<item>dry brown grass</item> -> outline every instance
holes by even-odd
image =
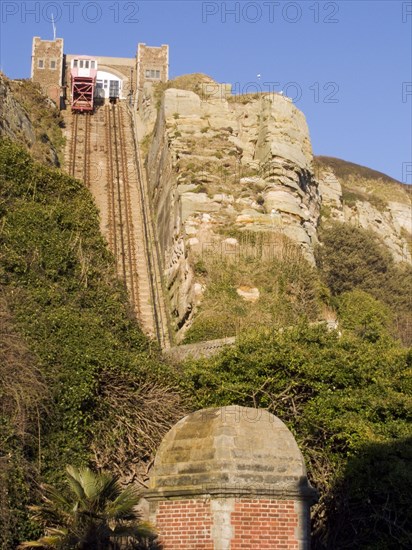
[[[48,390],[44,380],[39,370],[36,366],[34,358],[29,351],[21,337],[14,328],[11,315],[4,296],[0,296],[0,413],[12,429],[13,436],[24,440],[28,438],[39,437],[40,416],[45,413],[45,405],[48,395]]]
[[[318,156],[314,158],[315,174],[319,174],[328,169],[332,170],[341,183],[349,192],[356,193],[363,197],[358,200],[368,200],[373,203],[374,199],[383,203],[390,201],[397,201],[402,203],[409,202],[411,198],[411,186],[404,184],[385,174],[360,165],[332,157]]]
[[[186,414],[182,399],[177,390],[155,381],[139,381],[133,374],[120,376],[112,372],[107,372],[102,375],[103,382],[100,391],[100,398],[104,400],[105,418],[98,422],[95,428],[92,450],[96,467],[111,471],[120,476],[123,483],[137,482],[144,487],[148,479],[148,472],[152,464],[157,449],[163,437],[172,426]]]

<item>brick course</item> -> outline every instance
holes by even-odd
[[[145,494],[148,504],[148,517],[153,524],[157,525],[164,550],[308,550],[310,546],[310,505],[316,501],[316,493],[307,480],[303,457],[292,434],[280,420],[266,411],[235,406],[195,411],[177,423],[165,436],[158,450],[148,489]]]
[[[156,524],[159,535],[165,550],[214,550],[213,540],[211,539],[212,516],[209,502],[201,499],[194,500],[179,500],[160,502],[158,505],[156,517]]]
[[[237,501],[231,516],[231,522],[234,528],[234,536],[231,542],[231,550],[255,549],[260,550],[266,549],[277,550],[298,550],[299,544],[296,538],[296,529],[298,525],[298,518],[294,506],[294,501],[274,500],[243,499]]]
[[[234,508],[230,516],[230,524],[232,528],[232,538],[230,542],[230,550],[299,550],[299,543],[297,539],[298,527],[298,516],[295,510],[295,502],[291,500],[257,499],[245,499],[235,499]],[[203,499],[191,499],[189,500],[176,500],[162,501],[157,504],[156,523],[160,538],[164,550],[224,550],[215,548],[212,536],[213,531],[213,514],[211,510],[211,501]]]

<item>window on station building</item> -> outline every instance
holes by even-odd
[[[145,74],[146,78],[155,79],[160,79],[160,70],[147,69],[145,72]]]
[[[38,62],[38,68],[40,69],[44,69],[45,65],[44,63],[44,59],[39,59]]]
[[[78,66],[78,60],[76,59],[74,60],[73,61],[73,68],[77,68]]]
[[[84,68],[84,62],[83,60],[79,60],[79,68]]]
[[[85,68],[88,69],[89,69],[89,60],[85,60]]]
[[[56,70],[57,65],[56,60],[52,59],[51,61],[50,59],[50,69],[52,70]]]
[[[96,67],[96,63],[93,59],[91,62],[91,69],[95,69]]]

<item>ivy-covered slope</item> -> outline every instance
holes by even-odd
[[[235,404],[266,408],[282,419],[293,432],[305,456],[310,478],[320,494],[319,504],[313,508],[312,545],[314,549],[341,550],[345,549],[394,550],[410,548],[412,543],[412,516],[409,502],[412,489],[412,475],[410,467],[412,456],[412,353],[396,343],[382,325],[378,334],[374,325],[373,338],[367,331],[361,336],[350,329],[340,336],[336,331],[328,332],[323,326],[311,327],[303,326],[280,331],[269,329],[245,336],[232,348],[215,358],[188,362],[185,367],[184,384],[194,397],[196,408]]]
[[[412,266],[405,263],[395,263],[390,253],[380,238],[371,231],[340,222],[330,222],[326,228],[322,227],[319,233],[323,245],[317,248],[316,254],[318,267],[321,277],[331,293],[331,301],[338,313],[342,328],[353,328],[356,324],[359,335],[368,330],[372,337],[372,323],[376,323],[379,315],[380,319],[379,324],[385,324],[395,336],[408,346],[412,345]],[[374,302],[374,314],[370,311]]]
[[[25,505],[34,495],[30,488],[38,478],[58,482],[66,464],[89,464],[110,469],[126,479],[136,476],[142,480],[145,467],[162,435],[183,413],[181,399],[173,388],[174,373],[161,362],[157,347],[144,336],[129,309],[125,290],[116,278],[113,260],[99,231],[98,214],[91,196],[81,183],[54,169],[50,169],[33,161],[23,149],[9,141],[1,141],[0,146],[0,281],[2,317],[7,319],[6,335],[15,343],[14,349],[3,337],[1,349],[3,368],[8,377],[8,385],[0,385],[0,478],[9,485],[3,492],[5,499],[0,510],[2,548],[13,548],[17,540],[29,536],[30,527],[25,518]]]

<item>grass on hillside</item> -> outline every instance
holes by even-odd
[[[236,232],[231,230],[230,234],[238,239],[239,245],[232,249],[223,243],[206,251],[200,256],[195,256],[193,261],[196,280],[206,287],[201,304],[192,324],[185,337],[185,343],[189,343],[239,335],[241,333],[267,326],[281,327],[295,324],[303,320],[317,321],[324,306],[322,299],[323,290],[315,270],[305,259],[297,246],[283,235]],[[256,302],[248,302],[238,294],[237,289],[247,289],[258,288],[260,295]]]
[[[30,151],[34,158],[39,161],[52,165],[57,164],[62,166],[65,141],[62,131],[64,123],[59,111],[56,107],[52,107],[52,103],[41,91],[39,85],[28,80],[17,80],[9,82],[15,98],[26,110],[33,125],[36,139]],[[56,152],[57,158],[51,154],[51,149]]]
[[[336,158],[321,156],[318,156],[314,158],[315,175],[329,168],[333,171],[335,175],[341,182],[343,193],[343,198],[350,207],[358,200],[363,201],[368,201],[380,211],[385,210],[388,201],[397,201],[403,203],[410,203],[411,199],[412,187],[402,183],[382,173],[363,166]]]

